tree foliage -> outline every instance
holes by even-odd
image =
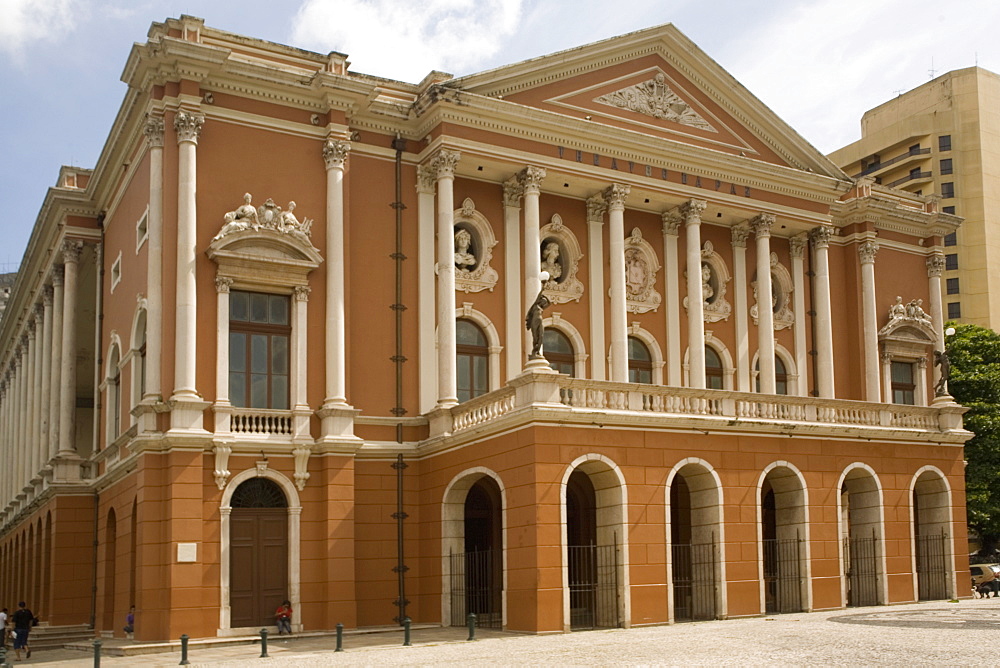
[[[956,333],[948,340],[948,350],[951,367],[949,391],[956,401],[971,408],[965,415],[965,427],[976,435],[965,444],[968,525],[982,538],[984,552],[990,552],[1000,541],[1000,335],[989,329],[973,325],[948,323],[956,328]]]

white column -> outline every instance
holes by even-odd
[[[928,361],[927,357],[921,356],[917,362],[917,366],[915,396],[915,401],[916,405],[928,405],[928,396],[929,390],[927,385],[928,373],[927,374]],[[887,379],[886,384],[891,387],[891,375],[886,377]]]
[[[930,314],[936,335],[935,346],[936,350],[944,350],[945,343],[944,330],[945,319],[943,311],[941,277],[945,267],[945,258],[939,251],[928,256],[925,261],[927,271],[930,307]],[[935,366],[935,385],[939,377],[940,371]]]
[[[434,195],[436,174],[430,165],[418,165],[417,170],[417,233],[418,241],[417,262],[418,266],[417,281],[419,311],[418,320],[419,411],[423,415],[434,408],[437,398],[437,381],[435,347],[435,328],[436,314],[434,289],[435,263],[435,204]]]
[[[708,204],[703,200],[692,199],[681,206],[681,214],[684,219],[686,235],[686,270],[689,359],[689,380],[691,388],[706,388],[705,365],[704,303],[703,299],[701,269],[701,239],[700,235],[701,213]]]
[[[149,146],[150,163],[149,176],[149,207],[147,217],[147,278],[146,301],[146,381],[143,399],[150,401],[159,401],[162,397],[161,367],[162,363],[162,298],[163,212],[163,157],[164,121],[161,115],[149,115],[144,130]]]
[[[61,390],[62,357],[64,329],[63,325],[64,313],[64,267],[60,265],[55,265],[52,270],[53,302],[52,345],[52,354],[50,386],[51,390],[48,398],[49,428],[48,459],[54,458],[59,450],[60,436]]]
[[[43,415],[42,404],[44,396],[42,393],[44,349],[44,307],[39,303],[35,308],[35,341],[33,345],[34,351],[34,371],[32,379],[33,389],[31,400],[32,437],[30,445],[31,457],[31,465],[30,476],[32,480],[40,479],[39,471],[42,465],[42,454],[45,447],[42,437],[42,425]]]
[[[230,406],[229,387],[229,352],[230,291],[234,280],[227,277],[216,277],[215,282],[217,293],[217,309],[216,378],[216,406]]]
[[[196,269],[198,254],[196,234],[197,228],[197,201],[196,197],[197,175],[197,143],[204,121],[204,116],[179,110],[174,119],[178,145],[177,249],[176,256],[176,300],[174,368],[175,373],[172,400],[200,401],[196,386],[197,352],[197,320]],[[188,423],[188,417],[175,423],[172,415],[172,426],[190,428],[197,425]]]
[[[21,343],[16,353],[16,410],[15,419],[16,429],[14,442],[15,462],[15,474],[13,492],[12,496],[20,496],[21,494],[27,468],[25,461],[25,440],[26,422],[25,418],[27,389],[25,381],[26,371],[26,353],[27,341],[26,336],[21,339]]]
[[[625,280],[625,243],[624,220],[625,200],[630,190],[629,185],[613,184],[602,192],[608,207],[611,303],[610,310],[611,352],[610,379],[615,382],[628,382],[627,303]]]
[[[666,329],[667,333],[666,349],[667,385],[680,387],[682,383],[682,366],[683,362],[680,343],[681,321],[678,240],[680,226],[682,219],[680,212],[675,209],[661,215],[664,250],[665,304]]]
[[[11,393],[9,372],[4,372],[2,383],[0,387],[0,437],[8,450],[12,442],[10,434],[10,399]],[[8,492],[11,466],[0,467],[0,513],[5,509],[9,500]]]
[[[438,408],[447,408],[457,405],[455,300],[454,231],[454,170],[460,158],[460,153],[441,149],[432,161],[437,177],[437,220],[438,240],[437,251],[438,285],[437,322],[438,334]]]
[[[505,310],[506,375],[508,381],[520,373],[525,362],[523,358],[523,343],[525,330],[523,326],[524,319],[522,311],[521,281],[520,222],[521,198],[525,190],[515,175],[503,183],[504,221]]]
[[[770,231],[775,219],[771,214],[762,213],[752,219],[750,224],[755,234],[756,244],[757,303],[758,309],[758,355],[760,391],[765,394],[774,394],[776,383],[775,379],[773,310],[771,303],[772,289],[770,241]]]
[[[877,314],[875,294],[875,282],[874,263],[879,244],[872,240],[866,240],[859,245],[858,250],[861,266],[862,291],[863,340],[865,379],[865,400],[875,402],[881,401],[880,392],[879,363],[877,331]]]
[[[25,423],[24,446],[24,471],[23,484],[27,487],[35,472],[33,468],[33,461],[35,445],[35,393],[36,385],[35,380],[37,375],[36,352],[38,348],[37,330],[33,319],[26,328],[27,336],[27,342],[25,368],[25,408],[24,415]]]
[[[78,265],[83,243],[76,241],[65,241],[62,250],[64,265],[64,280],[61,367],[59,390],[60,401],[59,412],[59,438],[58,455],[63,456],[75,454],[75,424],[77,367],[76,362],[76,318],[78,306]]]
[[[746,244],[750,231],[749,226],[742,223],[731,228],[731,244],[733,249],[734,265],[734,307],[736,334],[736,367],[737,390],[743,392],[752,392],[750,368],[749,329],[749,308],[747,295]]]
[[[48,461],[51,435],[50,430],[51,419],[50,398],[52,385],[53,303],[53,287],[46,284],[43,288],[43,323],[42,346],[42,375],[40,385],[40,401],[39,405],[40,417],[40,437],[37,446],[40,459],[40,467],[46,465]]]
[[[589,311],[591,378],[595,380],[605,380],[607,376],[607,354],[605,334],[606,293],[604,287],[604,269],[603,218],[607,205],[601,194],[596,194],[586,200],[587,209],[588,245],[589,260],[588,264],[590,295],[588,299]]]
[[[801,396],[808,396],[808,351],[806,331],[805,286],[804,256],[808,241],[808,234],[802,233],[789,238],[792,267],[793,289],[793,313],[794,317],[793,330],[795,363],[797,378],[797,393]]]
[[[835,232],[830,227],[817,227],[812,230],[810,234],[813,247],[814,295],[815,302],[813,306],[815,313],[816,348],[817,358],[817,384],[820,398],[835,398],[835,389],[833,355],[833,337],[830,278],[828,252],[829,242]]]
[[[883,385],[883,392],[882,401],[885,403],[892,403],[893,397],[891,383],[891,370],[892,354],[883,351],[880,355],[882,377],[887,380]],[[916,373],[913,378],[916,380]],[[922,399],[918,395],[917,399]]]
[[[325,339],[326,373],[324,408],[349,408],[346,393],[346,319],[344,201],[344,174],[345,164],[351,147],[349,142],[330,139],[325,144],[322,151],[326,167],[327,180],[326,197],[326,334]]]
[[[308,311],[308,301],[311,288],[307,286],[296,286],[293,291],[293,308],[292,315],[294,324],[290,355],[291,370],[290,404],[292,409],[308,412],[307,385],[308,361],[307,357]]]
[[[539,234],[540,224],[539,204],[540,194],[540,185],[547,173],[543,168],[528,166],[517,174],[523,193],[524,215],[523,247],[524,251],[524,289],[522,313],[526,313],[537,297],[541,287],[539,276],[541,269],[541,254]],[[523,330],[522,336],[527,336],[527,331]]]

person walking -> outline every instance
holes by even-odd
[[[135,607],[135,605],[131,606],[128,614],[126,617],[126,624],[124,628],[126,635],[127,639],[134,639]]]
[[[33,612],[26,608],[26,605],[24,601],[18,603],[18,610],[13,613],[12,618],[14,629],[14,647],[16,660],[21,660],[21,648],[26,649],[26,658],[31,658],[31,650],[28,644],[28,638],[31,627],[37,624],[37,620]]]
[[[281,606],[277,608],[275,615],[277,621],[278,631],[278,635],[287,634],[291,635],[291,626],[290,622],[292,613],[292,609],[289,600],[284,600]]]
[[[8,613],[8,608],[4,607],[0,612],[0,647],[6,648],[7,644],[7,635]]]

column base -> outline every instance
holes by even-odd
[[[52,462],[53,471],[52,475],[54,483],[78,482],[82,480],[82,472],[81,467],[84,460],[79,455],[74,452],[62,452],[57,454],[56,458]]]
[[[315,413],[321,419],[321,432],[320,441],[328,441],[359,440],[354,433],[354,419],[361,411],[348,405],[326,404]]]
[[[173,435],[187,434],[202,435],[209,434],[204,428],[204,411],[211,406],[210,402],[204,401],[200,397],[192,398],[178,396],[172,398],[167,402],[167,406],[170,411],[170,426],[168,434]]]
[[[550,364],[544,356],[538,356],[536,357],[531,357],[526,363],[521,375],[529,373],[546,373],[557,374],[558,372],[553,369]]]

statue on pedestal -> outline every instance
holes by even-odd
[[[544,271],[539,276],[542,286],[539,291],[538,295],[530,307],[526,315],[525,320],[526,329],[530,331],[532,335],[532,349],[528,360],[540,359],[544,359],[542,352],[542,345],[544,330],[542,312],[550,305],[550,301],[544,294],[544,285],[549,279],[549,273]]]
[[[940,377],[935,387],[935,396],[944,396],[948,394],[947,386],[950,375],[950,362],[946,348],[944,351],[934,350],[934,366],[940,366]]]

